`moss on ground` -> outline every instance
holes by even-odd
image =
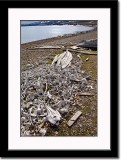
[[[97,56],[93,55],[90,55],[80,54],[81,59],[82,57],[83,65],[83,69],[87,71],[85,72],[87,72],[92,76],[93,80],[96,80],[97,78]],[[89,59],[87,62],[86,59],[89,58]]]
[[[53,60],[52,58],[48,58],[48,64],[51,64]]]
[[[56,49],[58,50],[54,50],[53,54],[57,55],[62,53],[64,51],[60,50]]]

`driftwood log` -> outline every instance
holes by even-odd
[[[94,49],[97,50],[97,39],[93,39],[89,40],[86,40],[77,45],[77,47],[81,47]]]
[[[85,92],[83,93],[78,93],[79,96],[94,96],[94,94],[89,93]]]
[[[30,50],[43,49],[63,49],[65,47],[63,46],[36,46],[38,47],[29,48]]]
[[[69,49],[69,51],[78,53],[90,55],[97,55],[97,53],[94,53],[90,51],[91,52],[85,51],[81,51],[77,50]]]
[[[79,117],[82,113],[81,111],[77,111],[73,116],[67,123],[67,124],[70,128],[73,124]]]

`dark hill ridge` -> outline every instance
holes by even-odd
[[[44,20],[40,21],[21,21],[21,26],[37,26],[52,25],[96,25],[97,23],[97,21],[95,20],[89,21],[91,20],[70,20],[72,21],[68,20],[53,20],[47,21],[49,20],[43,21]]]

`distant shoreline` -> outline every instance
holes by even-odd
[[[63,38],[64,38],[68,37],[66,38],[76,36],[78,35],[85,34],[95,31],[97,31],[97,25],[96,27],[90,30],[86,31],[79,32],[70,34],[65,34],[61,36],[51,37],[53,38],[48,38],[40,40],[33,41],[25,43],[22,43],[21,46],[24,47],[24,46],[38,43],[43,43],[47,41],[55,40],[58,39],[56,40]]]

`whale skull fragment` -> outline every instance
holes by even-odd
[[[48,113],[47,118],[47,120],[52,124],[58,126],[59,124],[60,119],[61,121],[61,117],[60,113],[56,110],[56,111],[51,108],[50,106],[46,106],[47,110],[47,115]]]
[[[72,59],[72,55],[71,52],[68,51],[68,48],[66,51],[59,55],[56,55],[53,61],[52,60],[52,65],[56,66],[57,67],[61,66],[61,68],[63,68],[67,67],[70,63]]]

